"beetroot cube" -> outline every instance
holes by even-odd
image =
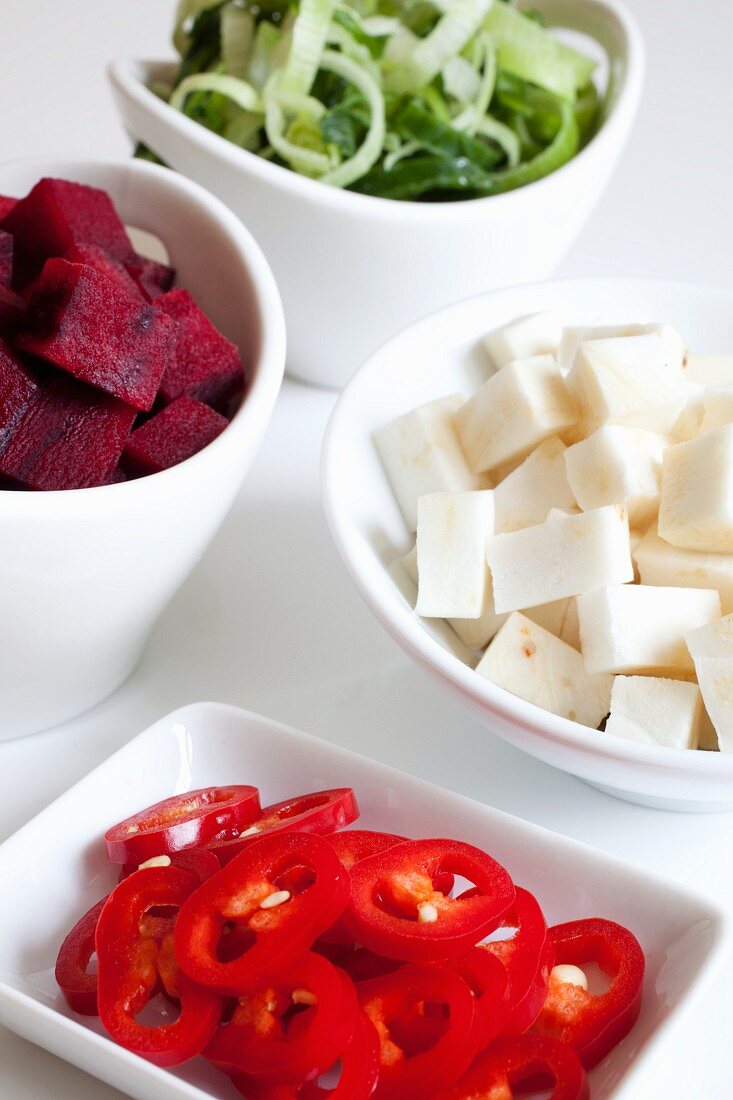
[[[104,191],[69,181],[47,178],[39,181],[27,196],[16,203],[3,219],[0,228],[12,233],[16,240],[16,249],[20,259],[19,286],[38,275],[46,258],[62,256],[74,245],[91,244],[102,249],[123,263],[133,262],[135,255],[134,249],[110,198]]]
[[[27,303],[10,289],[0,285],[0,336],[7,335],[16,329],[22,320],[27,310]]]
[[[133,299],[93,267],[54,258],[46,262],[42,273],[32,288],[27,324],[15,342],[17,346],[54,364],[79,379],[122,400],[140,410],[150,410],[165,371],[173,361],[176,332],[175,324],[145,301]]]
[[[0,474],[34,490],[56,490],[82,488],[104,483],[117,465],[135,416],[135,409],[68,379],[58,378],[37,387],[20,418],[15,424],[0,454]]]
[[[136,299],[144,298],[137,281],[124,265],[96,245],[82,244],[73,247],[67,251],[63,258],[72,263],[86,264],[94,268],[109,279],[122,290]]]
[[[0,285],[10,289],[12,280],[13,266],[13,251],[14,243],[12,235],[4,231],[0,230]]]
[[[213,409],[192,398],[185,396],[177,399],[131,433],[124,450],[122,462],[123,467],[129,474],[140,476],[154,473],[178,464],[204,448],[227,427],[228,421]]]
[[[154,300],[171,289],[175,275],[175,269],[167,265],[145,257],[138,256],[134,264],[129,270],[134,273],[141,288],[149,300]]]
[[[38,391],[38,385],[31,373],[22,362],[4,342],[0,339],[0,453],[12,438],[14,433]]]
[[[127,481],[127,476],[123,469],[118,465],[108,474],[103,483],[106,484],[115,484]]]
[[[0,221],[12,210],[19,200],[12,197],[0,195]]]
[[[221,409],[228,399],[243,384],[243,370],[237,347],[220,333],[198,307],[187,290],[175,289],[157,298],[154,304],[157,311],[174,319],[178,324],[174,364],[168,368],[161,383],[160,396],[167,404],[184,394]]]

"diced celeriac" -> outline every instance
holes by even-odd
[[[700,431],[704,415],[705,401],[707,392],[706,387],[685,377],[684,381],[687,396],[686,403],[670,432],[670,438],[673,443],[684,442],[695,437]]]
[[[654,334],[658,335],[664,344],[668,355],[667,361],[669,368],[678,373],[682,371],[688,355],[686,342],[679,332],[670,325],[654,323],[632,323],[619,325],[593,326],[566,326],[562,330],[557,358],[561,369],[564,373],[571,369],[578,348],[583,341],[631,336]]]
[[[715,590],[719,593],[723,615],[733,612],[733,554],[706,553],[674,546],[658,536],[655,524],[646,533],[633,553],[638,567],[642,584]]]
[[[689,352],[685,370],[685,377],[691,381],[698,383],[706,387],[713,387],[733,383],[733,354],[705,354]]]
[[[489,646],[476,671],[494,683],[521,698],[562,717],[596,728],[607,714],[610,701],[612,676],[594,676],[587,673],[580,653],[521,613],[515,612],[508,619]]]
[[[444,648],[464,664],[473,668],[476,663],[476,654],[459,638],[446,621],[440,617],[429,620],[431,630]],[[405,569],[403,557],[398,557],[387,566],[387,572],[398,590],[413,610],[417,600],[417,587]]]
[[[567,616],[570,603],[570,598],[564,598],[547,603],[530,607],[523,609],[523,614],[537,624],[556,636],[560,638]]]
[[[569,516],[578,515],[581,513],[581,509],[577,505],[568,509],[553,508],[548,512],[547,519],[549,521],[556,519],[566,518]]]
[[[656,333],[585,341],[580,344],[571,370],[566,377],[568,387],[577,400],[585,436],[607,423],[635,427],[668,434],[688,400],[684,380],[669,368],[669,356],[662,340]]]
[[[653,432],[616,425],[605,425],[584,440],[566,449],[565,456],[568,483],[578,503],[585,511],[611,504],[625,505],[631,526],[645,526],[655,517],[659,504],[662,458],[667,442],[663,436]]]
[[[725,553],[733,552],[733,424],[666,449],[664,454],[658,528],[661,537],[675,546],[696,550]]]
[[[456,413],[455,421],[460,442],[471,468],[477,472],[487,471],[526,454],[547,438],[574,423],[577,416],[575,405],[566,388],[554,359],[550,356],[540,356],[512,362],[493,375]]]
[[[484,476],[490,477],[494,487],[497,487],[502,482],[522,464],[527,456],[522,455],[512,459],[505,463],[503,463],[493,469],[490,475],[486,474]]]
[[[581,647],[579,629],[579,621],[577,607],[577,596],[569,599],[565,618],[561,630],[560,635],[561,639],[574,648],[580,651]]]
[[[559,318],[548,312],[541,312],[518,318],[490,332],[484,338],[483,343],[495,372],[514,360],[555,353],[559,344],[561,328]]]
[[[495,488],[496,533],[509,532],[543,522],[551,508],[567,509],[575,506],[576,502],[568,482],[565,464],[565,446],[557,436],[551,436],[542,443],[512,472]]]
[[[719,746],[717,733],[704,705],[702,714],[698,749],[708,751],[719,751]]]
[[[455,493],[435,493],[424,495],[418,500],[417,557],[419,574],[417,612],[423,616],[454,617],[478,619],[485,607],[488,581],[486,542],[494,527],[493,491],[489,490]]]
[[[652,674],[691,672],[694,666],[685,642],[685,634],[720,617],[720,602],[717,592],[697,589],[623,584],[599,589],[579,596],[577,601],[579,620],[581,647],[587,670],[591,673]]]
[[[458,492],[486,487],[486,482],[470,470],[458,441],[453,420],[455,413],[464,404],[461,395],[455,394],[425,404],[393,420],[374,433],[373,440],[395,496],[410,531],[415,532],[417,523],[417,500],[424,494],[443,491]]]
[[[471,649],[484,650],[505,620],[507,615],[498,615],[494,609],[492,579],[487,566],[487,582],[484,606],[480,616],[476,619],[455,617],[449,618],[448,622],[461,641]],[[419,578],[416,545],[402,560],[405,570],[417,587]]]
[[[733,385],[708,388],[705,392],[703,416],[699,430],[700,434],[715,430],[733,423]]]
[[[627,739],[649,744],[681,749],[694,749],[698,747],[703,712],[702,697],[697,684],[670,679],[647,676],[619,676],[615,678],[611,694],[610,715],[606,724],[606,732]]]
[[[733,753],[733,615],[728,615],[710,624],[692,631],[686,635],[686,641],[693,659],[702,696],[708,714],[717,734],[719,751]]]
[[[473,649],[484,650],[506,620],[507,614],[497,614],[494,606],[492,578],[489,571],[485,606],[479,619],[449,618],[448,623],[464,644]],[[574,600],[563,599],[554,602],[526,609],[523,614],[559,637],[566,627]],[[417,587],[419,578],[417,558],[417,549],[415,545],[402,559],[402,564],[409,577]],[[569,644],[580,645],[567,638]],[[572,625],[568,631],[573,636]],[[577,623],[577,611],[575,617]]]
[[[633,567],[630,553],[628,519],[624,509],[606,507],[577,515],[548,519],[545,523],[511,533],[497,535],[488,540],[487,553],[493,580],[495,605],[498,612],[519,610],[582,593],[611,584],[623,584],[633,579]]]

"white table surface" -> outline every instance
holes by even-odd
[[[674,814],[647,810],[612,799],[514,750],[491,735],[402,657],[354,592],[331,544],[321,512],[318,479],[319,446],[334,395],[286,382],[265,442],[231,515],[209,552],[159,622],[140,667],[124,687],[94,711],[53,731],[0,746],[0,839],[8,835],[133,735],[164,713],[188,701],[216,699],[243,705],[477,798],[699,888],[733,908],[733,816]],[[733,287],[733,223],[731,203],[733,88],[730,56],[733,43],[733,7],[718,0],[629,0],[645,30],[649,56],[645,102],[624,162],[583,235],[561,267],[561,274],[653,274]],[[7,159],[52,153],[123,156],[129,151],[105,86],[104,65],[116,55],[161,56],[166,52],[173,0],[0,0],[0,157]],[[670,1046],[643,1100],[733,1097],[731,967],[721,976],[706,1006]],[[122,1095],[0,1028],[0,1095],[7,1100],[31,1100],[52,1094],[56,1100],[111,1100]]]

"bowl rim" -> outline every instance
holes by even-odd
[[[642,33],[635,18],[622,0],[536,0],[530,5],[555,19],[551,26],[572,28],[577,24],[570,14],[573,10],[604,21],[607,26],[614,27],[620,38],[619,53],[624,62],[612,107],[594,136],[570,161],[541,179],[498,195],[425,204],[366,195],[326,185],[241,149],[172,108],[149,89],[146,82],[154,70],[159,70],[176,62],[119,58],[108,66],[108,77],[117,96],[133,101],[138,108],[155,117],[158,123],[177,131],[180,137],[197,144],[219,160],[269,185],[317,204],[359,215],[369,214],[390,219],[403,218],[427,222],[458,219],[471,212],[483,211],[488,202],[497,213],[503,213],[508,205],[522,201],[520,196],[537,196],[540,189],[565,178],[574,168],[599,155],[615,137],[629,130],[640,99],[644,73],[645,55]]]
[[[145,493],[176,492],[189,478],[205,476],[205,467],[266,429],[283,379],[286,355],[285,318],[277,284],[264,253],[242,221],[218,198],[190,179],[161,166],[132,158],[99,158],[56,154],[14,159],[0,163],[0,180],[5,172],[38,167],[39,178],[59,170],[73,174],[99,169],[155,180],[163,188],[178,192],[214,214],[242,260],[251,280],[251,291],[260,323],[260,344],[253,366],[251,380],[244,399],[221,434],[198,452],[172,467],[139,478],[117,483],[73,489],[34,491],[0,489],[0,512],[20,515],[78,506],[84,508],[102,504],[115,507],[123,505],[132,494],[142,497]]]
[[[659,769],[671,774],[703,776],[723,782],[733,779],[733,753],[680,749],[638,743],[611,735],[599,736],[599,731],[559,716],[514,695],[478,674],[435,639],[406,601],[401,602],[396,585],[387,597],[375,591],[351,553],[355,542],[361,539],[360,531],[341,508],[335,473],[340,463],[340,438],[372,375],[378,375],[382,358],[396,348],[470,305],[507,294],[519,294],[549,287],[614,286],[671,287],[694,296],[702,292],[726,300],[733,314],[733,291],[676,280],[595,276],[568,278],[520,285],[486,292],[437,310],[389,338],[367,358],[339,396],[327,424],[321,456],[321,474],[323,506],[330,532],[345,568],[366,604],[400,647],[451,690],[459,693],[487,715],[494,715],[537,738],[596,759]]]

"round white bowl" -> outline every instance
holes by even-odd
[[[466,201],[425,204],[378,199],[328,187],[240,149],[168,106],[147,89],[152,81],[171,77],[172,65],[124,60],[112,64],[110,76],[117,105],[129,134],[151,146],[171,167],[198,181],[226,202],[249,226],[271,262],[282,293],[288,330],[289,372],[305,381],[328,386],[343,387],[359,363],[386,338],[429,311],[489,289],[547,277],[567,252],[601,195],[626,141],[639,101],[643,76],[643,50],[638,26],[619,0],[531,0],[531,7],[540,10],[552,26],[570,27],[595,37],[609,54],[611,79],[606,116],[596,136],[580,154],[555,173],[531,185],[503,195]]]
[[[141,162],[39,159],[0,166],[0,194],[23,195],[43,176],[66,178],[108,190],[125,224],[153,233],[163,241],[177,270],[177,284],[187,287],[215,324],[239,346],[251,381],[246,400],[223,433],[201,452],[173,468],[135,481],[88,489],[48,492],[0,491],[0,739],[31,733],[63,721],[93,706],[119,686],[135,667],[155,620],[204,552],[229,509],[267,427],[283,376],[285,353],[284,321],[276,284],[261,251],[239,219],[201,187],[165,169]]]
[[[392,562],[411,547],[411,540],[372,443],[372,432],[396,416],[434,398],[459,391],[470,394],[485,377],[485,365],[478,341],[487,331],[519,315],[554,308],[571,323],[627,321],[644,317],[674,324],[698,351],[720,351],[733,346],[733,293],[679,283],[647,280],[585,279],[526,286],[488,294],[441,311],[391,339],[363,365],[338,401],[325,437],[322,465],[325,510],[335,543],[361,595],[390,634],[415,661],[473,711],[489,729],[539,759],[582,778],[608,792],[628,800],[668,809],[733,810],[733,754],[658,748],[620,739],[556,716],[514,696],[473,672],[450,648],[450,633],[420,620],[388,571]],[[473,774],[482,762],[466,760]]]

